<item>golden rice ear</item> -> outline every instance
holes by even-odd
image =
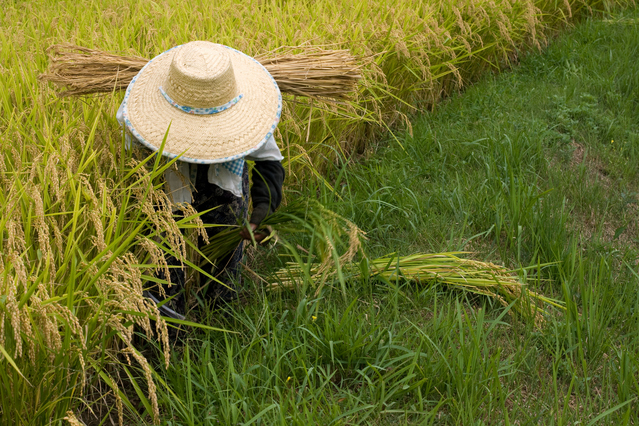
[[[72,411],[67,411],[67,416],[62,419],[66,420],[70,426],[83,426],[83,423],[79,421],[75,415]]]

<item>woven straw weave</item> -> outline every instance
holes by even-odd
[[[254,59],[234,49],[221,45],[203,41],[196,41],[171,49],[156,57],[147,64],[130,84],[125,99],[125,122],[128,128],[139,141],[151,149],[158,151],[169,128],[163,155],[173,157],[182,154],[181,160],[196,163],[220,163],[244,157],[263,145],[276,129],[281,113],[281,95],[276,83],[266,69]],[[195,109],[204,109],[220,107],[242,94],[241,99],[227,109],[208,115],[199,115],[185,112],[167,101],[160,88],[178,105]]]

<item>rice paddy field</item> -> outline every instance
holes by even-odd
[[[39,425],[396,424],[639,424],[639,236],[637,232],[639,181],[639,13],[632,1],[414,1],[217,1],[4,1],[0,13],[0,424]],[[295,204],[306,199],[318,206],[297,226],[282,227],[277,244],[269,249],[250,247],[245,254],[245,298],[213,311],[194,297],[185,323],[163,319],[142,292],[166,266],[167,254],[178,256],[194,271],[199,267],[193,244],[202,224],[190,210],[181,219],[173,216],[162,188],[166,161],[127,151],[114,116],[124,93],[58,98],[58,88],[37,79],[48,67],[47,47],[65,42],[148,59],[175,45],[200,38],[226,44],[256,56],[309,44],[328,49],[348,49],[366,64],[357,94],[340,103],[288,96],[278,136],[287,171],[284,212],[299,214]],[[492,271],[496,292],[467,291],[475,271]],[[454,258],[463,260],[429,280],[426,273]],[[509,291],[502,283],[516,283],[544,300]],[[450,253],[436,258],[412,253]]]

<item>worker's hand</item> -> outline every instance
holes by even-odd
[[[253,231],[253,237],[255,238],[255,242],[260,243],[269,235],[268,233],[260,232],[255,233],[256,228],[259,226],[253,223],[250,223],[249,226],[250,226],[252,231]],[[250,241],[252,241],[250,233],[248,229],[246,228],[245,228],[241,230],[240,235],[243,239]]]

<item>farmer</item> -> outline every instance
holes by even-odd
[[[166,134],[166,141],[162,155],[171,158],[181,155],[176,163],[178,171],[169,169],[165,174],[166,192],[174,204],[190,203],[197,212],[209,211],[200,216],[204,224],[234,225],[247,222],[249,188],[247,160],[254,161],[250,194],[253,206],[249,222],[250,230],[242,229],[242,237],[248,240],[266,216],[277,209],[282,199],[282,186],[285,173],[281,164],[282,156],[273,135],[280,118],[282,104],[280,91],[274,79],[258,61],[232,48],[205,41],[194,41],[171,49],[152,59],[130,83],[116,117],[126,131],[127,145],[137,143],[153,151],[158,151]],[[240,264],[243,248],[241,243],[234,252],[219,263],[221,268],[210,266],[202,268],[226,285],[221,284],[201,274],[201,285],[205,284],[205,299],[212,301],[227,301],[233,298],[240,280]],[[176,313],[183,318],[185,273],[183,268],[171,268],[171,287],[165,290],[172,298],[163,312],[171,316]],[[209,237],[225,228],[208,226],[207,233]],[[260,243],[267,235],[256,232],[253,237]],[[158,302],[159,292],[154,292],[149,296]],[[175,259],[168,259],[175,266],[181,264]],[[200,237],[197,245],[202,246],[204,240]]]

